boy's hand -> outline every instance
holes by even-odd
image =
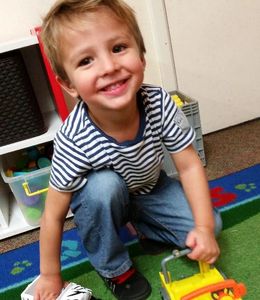
[[[64,283],[60,275],[49,275],[51,276],[45,275],[41,275],[37,281],[34,294],[34,300],[54,300],[58,297],[61,292],[62,288],[64,287]]]
[[[214,231],[206,227],[197,227],[192,230],[189,233],[186,240],[186,246],[192,249],[191,253],[187,255],[191,259],[195,260],[199,260],[210,264],[214,263],[217,259],[220,253],[220,250],[216,240],[215,237]]]

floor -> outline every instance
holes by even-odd
[[[258,163],[260,163],[260,119],[258,119],[251,121],[213,133],[208,134],[203,136],[205,156],[207,161],[206,170],[209,180],[217,178],[240,170]],[[5,252],[38,240],[39,230],[35,230],[1,241],[1,252]],[[72,219],[66,221],[65,226],[65,230],[74,227]]]

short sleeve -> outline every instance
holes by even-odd
[[[195,132],[189,123],[185,115],[181,109],[177,107],[177,106],[168,93],[166,93],[163,99],[162,112],[163,118],[162,116],[163,125],[162,123],[163,129],[163,142],[167,150],[172,153],[178,152],[186,148],[192,143],[195,138]]]
[[[50,180],[50,185],[55,189],[61,191],[73,192],[81,188],[86,184],[87,180],[86,174],[90,168],[88,160],[84,152],[78,147],[74,141],[70,139],[59,130],[54,140],[54,154],[53,154],[51,171]]]

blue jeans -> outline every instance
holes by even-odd
[[[133,224],[139,234],[151,239],[174,244],[184,249],[187,234],[194,226],[192,214],[179,181],[169,177],[162,171],[159,179],[153,190],[148,194],[135,196],[129,193],[126,185],[123,179],[116,173],[110,170],[102,170],[100,171],[93,171],[88,174],[88,182],[82,189],[74,193],[71,204],[71,208],[74,215],[74,220],[91,263],[98,273],[102,276],[109,278],[117,276],[128,270],[132,264],[127,248],[120,239],[119,234],[119,229],[129,221]],[[215,210],[216,234],[220,232],[222,225],[221,219],[219,213]]]

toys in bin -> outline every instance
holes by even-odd
[[[238,283],[234,280],[225,278],[222,272],[221,272],[214,267],[204,262],[199,262],[200,273],[178,280],[173,281],[171,277],[171,273],[167,270],[166,265],[168,262],[177,258],[188,254],[192,250],[188,249],[180,251],[174,250],[171,255],[163,259],[161,263],[162,270],[159,275],[161,280],[162,287],[161,292],[162,299],[167,300],[242,300],[242,296],[246,295],[246,288],[243,283]]]
[[[175,102],[178,107],[181,108],[184,104],[183,100],[181,100],[179,96],[176,94],[172,95],[171,94],[171,99]]]
[[[13,167],[9,167],[6,171],[6,176],[10,177],[23,175],[27,175],[31,172],[39,169],[47,167],[51,165],[51,160],[53,152],[53,148],[51,143],[41,146],[33,146],[28,148],[23,151],[20,158],[15,164]]]
[[[45,203],[46,193],[48,189],[49,171],[45,171],[41,172],[40,170],[50,166],[53,152],[53,148],[52,143],[48,143],[48,144],[30,147],[18,153],[19,157],[15,163],[5,171],[6,177],[14,177],[13,187],[15,195],[24,216],[27,222],[28,223],[33,226],[38,225],[40,219],[44,209]],[[36,172],[34,176],[34,171],[39,171],[40,174]]]

